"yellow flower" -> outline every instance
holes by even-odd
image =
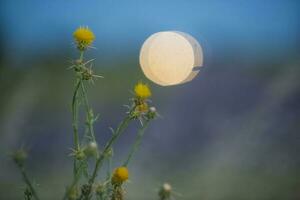
[[[135,85],[134,90],[135,94],[138,98],[145,99],[151,96],[151,91],[149,87],[147,86],[149,85],[144,84],[141,82],[139,82],[139,83]]]
[[[112,183],[115,184],[121,184],[129,178],[129,173],[127,168],[125,167],[118,167],[120,168],[116,168],[113,174],[112,179]]]
[[[93,42],[95,38],[94,33],[87,27],[79,27],[73,34],[74,38],[77,43],[79,49],[82,50],[83,50]]]

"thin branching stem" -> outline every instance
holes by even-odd
[[[77,184],[80,179],[81,175],[82,175],[82,171],[81,168],[83,167],[84,163],[85,162],[81,162],[76,171],[76,173],[73,178],[72,182],[68,189],[66,191],[64,195],[63,200],[66,200],[68,197],[68,195],[71,189],[73,189]]]
[[[107,160],[107,179],[110,179],[111,177],[112,163],[113,162],[112,159],[112,155],[110,155]]]
[[[74,147],[75,151],[78,151],[80,148],[79,140],[78,127],[78,94],[79,88],[81,84],[82,80],[83,79],[79,78],[76,83],[75,86],[74,92],[72,100],[72,123],[73,131]],[[77,172],[77,164],[76,159],[74,156],[73,169],[73,176],[75,176]]]
[[[131,115],[129,114],[128,114],[119,125],[117,129],[114,132],[111,138],[105,146],[105,147],[101,155],[97,158],[95,166],[91,177],[88,182],[90,186],[91,185],[92,186],[95,181],[95,179],[97,176],[98,171],[101,167],[103,163],[103,162],[107,155],[110,149],[114,143],[126,128],[129,124],[132,119]],[[90,194],[85,195],[89,197],[90,197]]]
[[[84,84],[84,82],[81,82],[81,87],[84,103],[87,115],[87,122],[86,122],[87,124],[90,135],[90,136],[92,139],[92,141],[96,142],[94,131],[94,127],[93,126],[94,122],[95,118],[94,120],[94,115],[92,110],[89,104],[89,103],[86,90]]]
[[[146,120],[146,121],[141,128],[139,128],[137,136],[135,141],[127,157],[127,158],[123,164],[123,166],[127,167],[134,154],[138,149],[139,148],[144,134],[147,127],[148,127],[149,121],[150,120]]]
[[[78,78],[76,82],[73,96],[72,101],[72,120],[73,132],[74,142],[75,150],[78,150],[80,148],[79,143],[78,126],[78,96],[79,88],[81,84],[82,80],[81,78]]]
[[[83,81],[81,76],[76,79],[76,81],[74,91],[72,99],[72,123],[73,131],[74,149],[75,151],[79,151],[80,150],[80,146],[78,128],[78,120],[79,110],[78,112],[79,106],[79,100],[78,96],[80,87]],[[79,173],[81,173],[81,171],[77,165],[77,161],[75,156],[74,155],[73,168],[73,180],[77,180],[78,175],[80,177]],[[80,60],[84,59],[83,58],[83,51],[81,51],[80,54]],[[74,182],[75,184],[76,186],[77,181],[73,181],[72,186]]]
[[[23,179],[26,184],[30,190],[32,194],[35,199],[35,200],[39,200],[40,199],[37,194],[28,176],[27,175],[26,171],[25,170],[24,166],[19,166]]]

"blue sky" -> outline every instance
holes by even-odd
[[[80,25],[88,25],[97,35],[95,46],[105,48],[106,52],[124,54],[133,49],[139,49],[143,41],[152,33],[165,30],[176,30],[189,33],[199,40],[203,46],[216,54],[243,52],[248,55],[255,56],[259,55],[276,57],[283,56],[296,50],[299,32],[299,13],[300,3],[296,1],[281,0],[223,1],[196,1],[178,0],[166,1],[158,0],[146,1],[136,0],[132,1],[96,0],[74,0],[70,1],[52,0],[30,0],[22,1],[2,1],[2,17],[5,42],[9,44],[9,48],[22,51],[26,49],[40,50],[42,48],[52,48],[60,44],[69,45],[72,40],[70,36],[74,29]]]

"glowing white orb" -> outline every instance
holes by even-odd
[[[203,63],[203,54],[202,49],[199,43],[191,36],[186,33],[174,31],[167,31],[165,32],[159,32],[152,35],[145,41],[141,49],[140,54],[140,64],[143,71],[146,77],[156,83],[163,86],[174,85],[184,83],[192,80],[198,74],[199,70]]]

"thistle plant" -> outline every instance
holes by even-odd
[[[73,35],[78,54],[78,58],[74,60],[69,68],[73,70],[74,78],[74,89],[71,101],[71,105],[73,137],[73,146],[69,155],[73,158],[72,180],[68,185],[62,198],[64,200],[89,200],[93,199],[102,200],[123,200],[125,195],[124,189],[124,185],[129,178],[129,165],[136,151],[139,149],[144,133],[150,122],[158,116],[156,108],[150,105],[149,99],[152,94],[148,85],[140,81],[133,87],[134,95],[127,106],[128,109],[123,119],[115,129],[111,129],[111,136],[104,146],[100,146],[98,142],[100,136],[95,134],[94,125],[100,117],[93,110],[88,98],[88,89],[96,79],[103,77],[94,73],[92,69],[94,59],[89,60],[85,59],[85,54],[95,40],[95,34],[87,27],[79,27]],[[140,122],[138,129],[136,138],[129,151],[127,157],[125,157],[122,165],[117,167],[112,171],[110,170],[114,144],[126,130],[129,124],[136,120]],[[13,154],[13,159],[20,170],[26,185],[24,193],[24,199],[28,200],[33,199],[38,200],[40,199],[34,185],[28,176],[25,170],[25,163],[27,156],[27,152],[22,149]],[[106,177],[102,181],[98,176],[102,171],[101,170],[106,161],[109,166]],[[79,116],[81,113],[86,115],[85,121],[81,122]],[[82,133],[79,128],[83,124],[85,128]],[[162,200],[167,199],[161,197]]]
[[[159,200],[171,200],[172,194],[172,188],[170,184],[166,183],[164,183],[161,187],[158,194],[159,196]]]

